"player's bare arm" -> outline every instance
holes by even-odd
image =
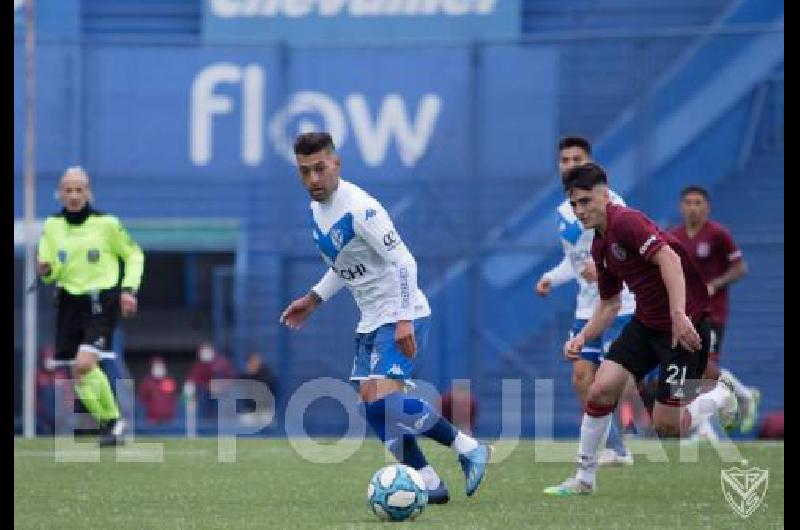
[[[38,262],[37,264],[36,271],[39,276],[47,276],[50,274],[51,270],[51,266],[49,263],[43,262]]]
[[[724,274],[711,281],[707,284],[709,296],[713,296],[714,293],[723,288],[737,281],[747,274],[747,266],[744,260],[740,259],[733,263]]]
[[[551,282],[549,279],[542,277],[538,281],[535,287],[536,292],[541,296],[548,296],[551,286]]]
[[[652,261],[658,265],[668,294],[672,327],[672,347],[674,348],[678,345],[690,351],[698,351],[702,346],[702,341],[693,324],[686,314],[686,299],[685,282],[680,257],[667,245],[663,245],[653,256]]]
[[[597,270],[593,260],[592,259],[588,259],[585,264],[583,269],[581,275],[587,282],[592,283],[597,282],[598,276]]]
[[[413,321],[408,320],[402,320],[397,322],[395,334],[395,341],[398,346],[398,348],[408,359],[413,359],[416,353],[416,343],[414,333]]]
[[[295,330],[300,329],[308,318],[323,300],[313,290],[302,297],[291,302],[281,315],[280,322],[284,324],[288,327]]]
[[[565,343],[564,352],[565,356],[570,360],[576,360],[580,357],[580,353],[585,343],[592,340],[601,335],[604,330],[609,327],[616,317],[621,306],[621,295],[619,293],[608,299],[601,298],[591,318],[580,332],[573,338]]]
[[[539,279],[534,287],[535,292],[539,295],[543,297],[547,296],[550,292],[552,288],[562,284],[575,277],[570,260],[566,254],[557,266],[543,274]]]

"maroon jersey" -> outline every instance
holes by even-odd
[[[672,228],[669,232],[678,239],[690,255],[703,280],[707,284],[725,273],[733,263],[742,259],[742,254],[728,230],[721,224],[708,220],[694,236],[690,238],[684,225]],[[728,292],[726,287],[717,290],[711,298],[710,313],[710,321],[716,324],[725,325],[728,313]]]
[[[663,331],[671,331],[671,321],[668,295],[658,265],[650,261],[654,254],[664,245],[669,245],[680,257],[685,280],[686,315],[695,323],[708,312],[709,299],[706,286],[685,250],[674,236],[660,229],[656,224],[640,211],[610,203],[606,207],[607,222],[605,234],[601,236],[596,230],[592,246],[592,255],[598,271],[598,287],[601,298],[608,299],[620,292],[624,281],[633,293],[636,301],[635,318],[648,327]]]

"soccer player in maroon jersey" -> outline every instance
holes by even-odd
[[[566,342],[564,349],[567,358],[576,358],[585,342],[593,339],[612,323],[619,308],[622,283],[626,283],[636,299],[635,317],[627,324],[599,367],[589,391],[581,428],[577,474],[560,485],[546,488],[545,494],[564,496],[593,493],[595,489],[598,448],[612,418],[611,414],[630,377],[638,381],[655,367],[659,367],[658,388],[652,416],[654,425],[661,436],[678,436],[689,432],[708,416],[718,414],[723,427],[734,422],[738,409],[736,398],[728,384],[721,380],[714,388],[697,399],[710,347],[709,298],[706,286],[682,245],[640,211],[610,203],[606,175],[600,165],[589,163],[569,170],[563,177],[564,188],[574,212],[585,228],[596,230],[592,246],[592,256],[597,268],[600,302],[589,322],[575,337]]]
[[[699,186],[693,185],[685,188],[681,193],[680,211],[685,224],[671,228],[669,232],[677,238],[688,252],[707,287],[711,299],[709,320],[711,327],[711,348],[704,378],[716,380],[722,374],[729,380],[739,401],[742,420],[740,427],[742,432],[749,432],[755,424],[760,394],[759,389],[745,387],[728,369],[720,369],[719,362],[720,351],[728,316],[728,286],[743,277],[748,272],[741,252],[727,228],[709,218],[710,202],[708,191]]]

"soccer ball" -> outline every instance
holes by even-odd
[[[410,467],[400,464],[393,464],[378,470],[373,476],[368,486],[367,495],[368,506],[381,520],[396,521],[413,520],[421,513],[428,501],[427,490],[422,477],[419,472]]]

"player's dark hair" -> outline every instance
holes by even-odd
[[[294,146],[294,153],[302,155],[311,155],[319,152],[323,150],[327,150],[332,153],[335,149],[331,135],[326,132],[309,132],[300,134],[296,139]]]
[[[580,148],[590,155],[592,153],[591,149],[591,145],[589,141],[584,137],[576,135],[569,135],[561,138],[559,145],[559,152],[564,149],[572,147],[576,147]]]
[[[607,184],[607,177],[605,172],[602,167],[595,163],[590,162],[572,168],[565,173],[562,180],[565,192],[569,193],[573,189],[591,190],[596,184]]]
[[[708,191],[704,187],[697,185],[689,185],[682,190],[680,196],[683,200],[687,195],[692,193],[696,193],[700,195],[708,202],[710,202],[710,197]]]

